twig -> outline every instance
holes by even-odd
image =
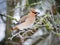
[[[13,18],[13,17],[8,15],[0,14],[0,16],[8,17],[8,18],[16,21],[17,22],[18,22],[17,19]]]
[[[19,37],[21,37],[23,36],[19,34],[24,31],[19,31],[19,32],[13,35],[12,36],[12,37],[7,38],[11,40],[16,36],[19,35]]]

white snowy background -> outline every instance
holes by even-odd
[[[4,39],[5,35],[5,23],[3,23],[2,19],[1,21],[1,16],[0,19],[0,42]],[[5,14],[6,12],[6,4],[5,0],[0,0],[0,13]]]

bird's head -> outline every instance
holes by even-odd
[[[35,14],[36,15],[41,14],[34,9],[35,8],[31,8],[31,12]]]

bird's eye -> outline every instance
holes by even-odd
[[[32,12],[35,14],[37,14],[37,12]]]
[[[37,14],[37,12],[33,13],[36,14]]]
[[[35,14],[41,14],[39,12],[35,12],[31,11]]]

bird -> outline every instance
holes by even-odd
[[[33,8],[31,8],[30,13],[29,11],[28,15],[23,16],[19,21],[18,24],[13,27],[12,30],[23,30],[29,28],[34,24],[36,17],[39,13],[40,12],[38,12]]]
[[[39,13],[40,12],[38,12],[33,8],[31,8],[30,13],[29,11],[28,15],[26,15],[21,18],[20,19],[18,23],[19,24],[17,24],[13,27],[12,28],[12,34],[11,32],[12,36],[12,37],[7,38],[11,40],[12,40],[12,38],[18,35],[19,38],[20,36],[22,44],[24,41],[24,37],[20,34],[21,32],[20,31],[22,31],[23,33],[23,29],[25,32],[25,29],[31,28],[33,25],[35,21],[36,17]],[[15,32],[19,31],[18,33]]]

